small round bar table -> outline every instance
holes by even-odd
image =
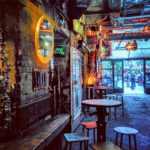
[[[109,107],[114,107],[121,106],[121,102],[119,101],[114,100],[102,99],[92,99],[90,100],[84,100],[82,101],[82,105],[84,105],[90,107],[96,107],[97,111],[97,119],[98,117],[97,126],[97,141],[100,142],[105,142],[106,140],[106,125],[105,118],[107,114],[106,112],[106,108]]]

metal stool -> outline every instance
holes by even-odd
[[[123,139],[123,135],[128,135],[129,139],[129,150],[131,150],[131,136],[133,136],[134,140],[134,142],[135,150],[137,150],[136,135],[138,132],[139,131],[133,128],[127,127],[116,127],[117,128],[114,128],[115,133],[116,131],[116,139],[115,144],[117,145],[118,141],[118,137],[119,133],[121,136],[120,143],[120,147],[122,148]]]
[[[79,142],[80,142],[80,150],[82,150],[82,144],[84,141],[84,150],[88,150],[88,142],[89,138],[85,135],[82,133],[66,133],[64,134],[66,141],[66,143],[65,150],[67,150],[68,144],[70,144],[70,150],[71,150],[72,146],[72,143]]]
[[[92,122],[81,122],[80,124],[83,126],[82,131],[83,133],[85,128],[86,130],[87,128],[87,135],[89,138],[89,133],[90,129],[93,129],[93,133],[94,143],[95,141],[95,131],[97,128],[97,124],[98,123],[94,122],[90,121]]]

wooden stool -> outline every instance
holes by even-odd
[[[108,142],[100,143],[92,144],[91,147],[95,150],[121,150],[121,148],[120,148],[111,142],[110,141],[106,141]]]
[[[93,129],[93,133],[94,143],[95,141],[95,131],[97,127],[97,123],[95,122],[91,122],[93,121],[89,122],[81,122],[80,124],[83,126],[82,131],[83,133],[85,128],[87,129],[87,135],[89,138],[89,133],[90,129]]]
[[[115,128],[114,129],[115,133],[116,131],[116,139],[115,143],[117,146],[118,138],[119,133],[121,135],[120,144],[121,149],[122,147],[123,139],[123,135],[128,135],[129,137],[129,150],[131,150],[131,136],[133,136],[134,140],[135,150],[137,150],[136,137],[136,135],[138,132],[139,131],[133,128],[127,127],[117,127]]]
[[[84,142],[84,150],[88,150],[88,142],[89,138],[85,135],[82,133],[66,133],[64,134],[66,141],[66,143],[65,150],[67,150],[68,144],[70,144],[70,150],[71,150],[72,143],[79,142],[80,142],[80,150],[82,150],[82,142]]]

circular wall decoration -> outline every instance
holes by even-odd
[[[53,55],[54,49],[54,32],[53,27],[51,21],[48,17],[44,16],[42,16],[39,20],[36,27],[35,36],[35,43],[36,53],[38,61],[39,61],[43,64],[48,64],[50,60]]]

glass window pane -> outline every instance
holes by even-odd
[[[150,60],[146,60],[148,61],[145,61],[145,65],[146,73],[150,73]]]
[[[114,62],[114,87],[115,89],[119,89],[122,88],[123,84],[122,75],[122,62]]]
[[[102,69],[112,69],[112,61],[102,61]]]
[[[146,88],[150,88],[150,74],[146,74]]]
[[[113,85],[112,71],[113,70],[102,70],[102,84],[103,86],[107,86],[112,87]]]

